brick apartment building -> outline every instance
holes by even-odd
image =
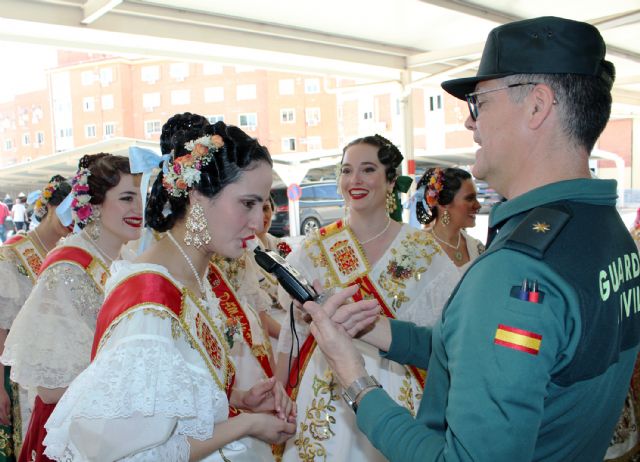
[[[12,102],[0,103],[0,168],[34,160],[40,157],[96,143],[107,138],[122,137],[158,141],[163,122],[176,113],[188,111],[206,115],[211,122],[219,120],[239,126],[266,145],[273,154],[340,150],[350,139],[368,134],[378,133],[396,142],[402,139],[401,96],[398,86],[360,86],[353,80],[209,63],[177,62],[155,59],[128,58],[68,51],[58,51],[58,66],[48,72],[47,89],[17,95]],[[466,103],[450,97],[437,88],[414,88],[409,96],[412,100],[415,152],[437,153],[452,149],[474,150],[472,136],[463,126],[468,113]],[[624,189],[640,184],[640,179],[632,175],[633,122],[630,118],[610,122],[597,147],[618,154],[624,161]],[[612,161],[597,161],[599,173],[602,177],[616,176]]]

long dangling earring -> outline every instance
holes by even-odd
[[[196,202],[190,209],[186,222],[186,231],[184,239],[185,244],[189,246],[193,245],[197,250],[203,245],[208,244],[211,240],[211,236],[209,233],[207,220],[205,216],[203,207],[198,203]]]
[[[100,237],[101,233],[101,215],[100,208],[94,207],[92,215],[91,220],[86,227],[86,231],[88,235],[93,241],[97,241]]]
[[[442,215],[442,217],[441,221],[444,226],[448,226],[450,224],[451,220],[451,216],[448,210],[445,209]]]
[[[386,194],[386,200],[385,207],[388,214],[390,215],[396,210],[397,206],[395,196],[392,190],[388,190]]]

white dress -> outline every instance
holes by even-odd
[[[0,329],[10,330],[14,320],[33,288],[41,265],[45,256],[28,235],[21,235],[20,240],[12,244],[6,244],[0,247]],[[31,413],[33,397],[29,397],[28,390],[19,386],[14,382],[12,386],[13,398],[19,409],[13,408],[12,413],[14,426],[14,450],[18,453],[23,437],[26,433]],[[0,440],[6,437],[0,430]]]
[[[341,238],[332,236],[330,242],[322,248],[320,235],[305,240],[301,248],[291,253],[287,260],[310,281],[318,279],[324,288],[349,285],[336,283],[336,274],[330,270],[326,260],[333,258],[331,252],[342,256],[343,266],[339,267],[346,275],[355,260],[366,267],[369,279],[376,287],[378,293],[397,318],[430,327],[440,318],[443,306],[461,275],[429,234],[404,224],[398,234],[385,253],[372,267],[365,261],[357,243],[347,250],[344,242],[356,240],[353,234],[344,232]],[[298,420],[296,436],[286,443],[283,460],[288,461],[377,462],[386,460],[357,428],[354,413],[341,398],[341,390],[320,350],[316,348],[311,354],[297,389]],[[374,375],[392,397],[415,414],[424,390],[416,377],[408,368],[380,357],[377,350],[361,341],[354,341],[363,354],[367,371]],[[291,333],[284,327],[277,350],[288,354],[291,343]],[[305,341],[308,331],[306,324],[297,320],[296,324],[301,346]],[[286,296],[282,296],[283,305],[288,306]]]
[[[94,260],[87,271],[72,262],[60,262],[48,267],[42,272],[29,296],[13,322],[0,360],[3,364],[11,366],[11,379],[26,388],[44,387],[49,388],[67,387],[71,382],[89,363],[97,314],[104,297],[103,288],[108,276],[108,266],[99,253],[88,241],[79,234],[68,237],[57,249],[64,247],[78,247],[91,254]]]
[[[130,284],[137,275],[150,273],[160,275],[178,289],[181,299],[181,311],[178,316],[163,305],[152,302],[140,302],[115,319],[104,332],[95,360],[71,384],[46,424],[45,455],[57,461],[114,460],[139,461],[188,461],[190,449],[187,437],[203,440],[213,437],[215,423],[227,420],[229,410],[226,392],[230,371],[228,349],[224,339],[225,317],[219,309],[218,301],[207,287],[206,304],[173,278],[164,267],[151,264],[136,264],[122,261],[113,264],[113,276],[107,284],[107,296],[121,285]],[[206,461],[273,461],[269,446],[253,438],[243,438],[208,457]]]

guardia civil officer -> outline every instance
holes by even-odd
[[[640,266],[635,246],[616,210],[616,181],[590,179],[588,156],[610,115],[614,65],[605,60],[605,44],[595,26],[551,16],[505,24],[490,32],[476,77],[446,81],[441,85],[449,93],[468,102],[470,114],[465,124],[479,146],[473,173],[509,200],[493,208],[489,223],[500,230],[486,253],[470,268],[452,296],[440,322],[431,330],[381,317],[363,338],[379,347],[385,357],[429,369],[424,396],[415,419],[370,378],[349,338],[375,317],[375,307],[357,312],[353,304],[334,310],[354,289],[335,295],[322,307],[310,302],[304,306],[313,316],[312,331],[345,390],[344,396],[357,412],[358,426],[391,461],[601,461],[620,413],[638,348],[640,325]],[[591,226],[595,216],[601,225]]]

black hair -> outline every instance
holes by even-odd
[[[429,183],[432,177],[442,171],[443,175],[442,188],[438,194],[437,205],[443,205],[450,204],[462,186],[464,181],[471,179],[471,173],[459,168],[451,167],[449,168],[431,168],[427,169],[416,185],[418,189],[425,184],[425,202]],[[428,224],[435,220],[438,216],[438,211],[436,205],[425,208],[422,202],[422,198],[418,198],[416,205],[416,212],[419,223]]]
[[[128,158],[123,156],[115,155],[107,153],[98,153],[96,154],[86,155],[81,158],[78,165],[78,169],[88,169],[92,174],[88,177],[89,193],[91,197],[90,203],[95,205],[102,204],[108,191],[119,184],[122,174],[131,174]]]
[[[271,166],[272,162],[268,149],[236,126],[227,125],[220,121],[212,125],[203,117],[196,114],[186,113],[173,115],[162,128],[161,147],[163,153],[172,153],[174,160],[188,153],[184,146],[186,142],[205,136],[219,135],[225,144],[213,155],[213,160],[201,169],[200,180],[192,188],[209,198],[213,198],[228,185],[238,181],[243,172],[255,168],[255,162],[265,162]],[[163,185],[164,176],[161,170],[153,185],[145,212],[145,220],[151,228],[159,232],[164,232],[172,228],[178,220],[185,216],[189,198],[183,196],[177,197],[170,195]],[[166,214],[167,203],[170,210]]]
[[[58,182],[58,187],[54,191],[49,199],[47,203],[48,205],[57,206],[66,198],[71,191],[71,185],[69,181],[64,177],[60,175],[55,175],[50,178],[49,183]],[[45,206],[39,219],[41,221],[47,216],[48,210]]]
[[[387,139],[377,134],[375,135],[358,138],[352,141],[344,147],[341,162],[342,164],[346,150],[355,145],[362,144],[368,144],[378,149],[378,160],[382,163],[385,168],[385,172],[387,181],[390,182],[394,181],[398,176],[397,169],[400,165],[403,159],[403,156],[397,147]]]

